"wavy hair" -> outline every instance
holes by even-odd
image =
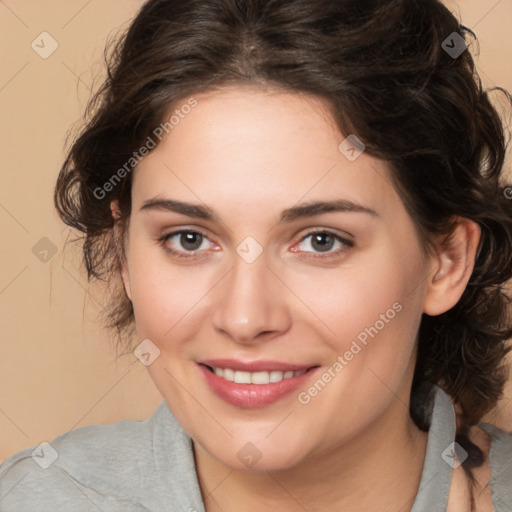
[[[251,84],[310,94],[326,100],[342,134],[355,134],[365,144],[367,153],[389,163],[393,181],[413,221],[426,254],[432,249],[434,236],[450,236],[455,216],[471,219],[481,227],[481,240],[470,281],[457,305],[438,317],[423,315],[419,331],[418,355],[411,395],[411,416],[422,429],[428,428],[421,413],[426,394],[422,381],[437,383],[452,397],[460,412],[457,440],[470,454],[463,467],[471,478],[471,468],[483,463],[483,453],[469,440],[468,432],[499,400],[507,377],[505,358],[512,333],[505,283],[512,278],[512,204],[502,176],[507,146],[503,122],[483,87],[469,48],[457,55],[448,50],[477,37],[438,0],[164,0],[148,0],[125,32],[106,53],[108,76],[88,105],[84,126],[70,148],[56,183],[55,204],[62,221],[83,233],[83,256],[88,276],[116,284],[108,323],[127,341],[133,329],[133,308],[120,284],[119,257],[109,201],[119,200],[122,223],[130,217],[132,172],[125,173],[122,182],[106,191],[103,187],[163,121],[171,106],[188,96],[228,85]],[[498,87],[510,104],[510,93]]]

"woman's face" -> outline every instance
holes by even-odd
[[[312,97],[240,87],[195,96],[194,108],[181,108],[167,138],[141,162],[134,175],[124,281],[134,307],[139,342],[149,338],[148,371],[172,412],[194,441],[223,463],[232,468],[284,469],[337,449],[390,418],[408,418],[408,403],[414,364],[416,335],[424,305],[429,264],[421,251],[414,226],[393,186],[385,163],[351,148],[337,129],[322,101]],[[213,374],[206,366],[228,369],[224,376]]]

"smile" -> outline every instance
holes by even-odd
[[[196,364],[202,375],[205,383],[211,392],[225,402],[241,408],[259,408],[271,405],[291,395],[303,386],[322,369],[318,366],[311,367],[278,363],[271,364],[267,362],[251,363],[252,364],[221,362],[217,359],[216,364],[202,362]],[[237,370],[228,366],[238,366]],[[295,366],[295,368],[286,368],[286,366]],[[281,369],[274,368],[279,365]],[[263,364],[267,367],[265,371]],[[247,366],[251,367],[249,372]]]
[[[228,381],[240,384],[254,384],[261,385],[279,382],[283,380],[299,376],[306,372],[306,369],[298,371],[262,371],[254,372],[238,371],[228,368],[207,367],[216,375]]]

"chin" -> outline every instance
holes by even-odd
[[[262,441],[260,444],[257,440],[254,442],[246,441],[233,443],[231,446],[222,447],[220,451],[218,446],[213,447],[209,453],[223,464],[233,470],[238,471],[250,471],[257,472],[286,470],[298,465],[304,459],[305,454],[298,451],[295,445],[283,446],[283,442],[277,446],[271,443]],[[234,457],[226,457],[226,453],[234,453]]]

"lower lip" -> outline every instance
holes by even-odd
[[[198,364],[199,369],[203,374],[209,387],[214,393],[225,401],[236,406],[246,408],[257,408],[272,404],[283,398],[299,388],[319,367],[311,368],[299,376],[281,380],[280,382],[264,384],[241,384],[229,381],[220,377],[213,373],[204,365]]]

